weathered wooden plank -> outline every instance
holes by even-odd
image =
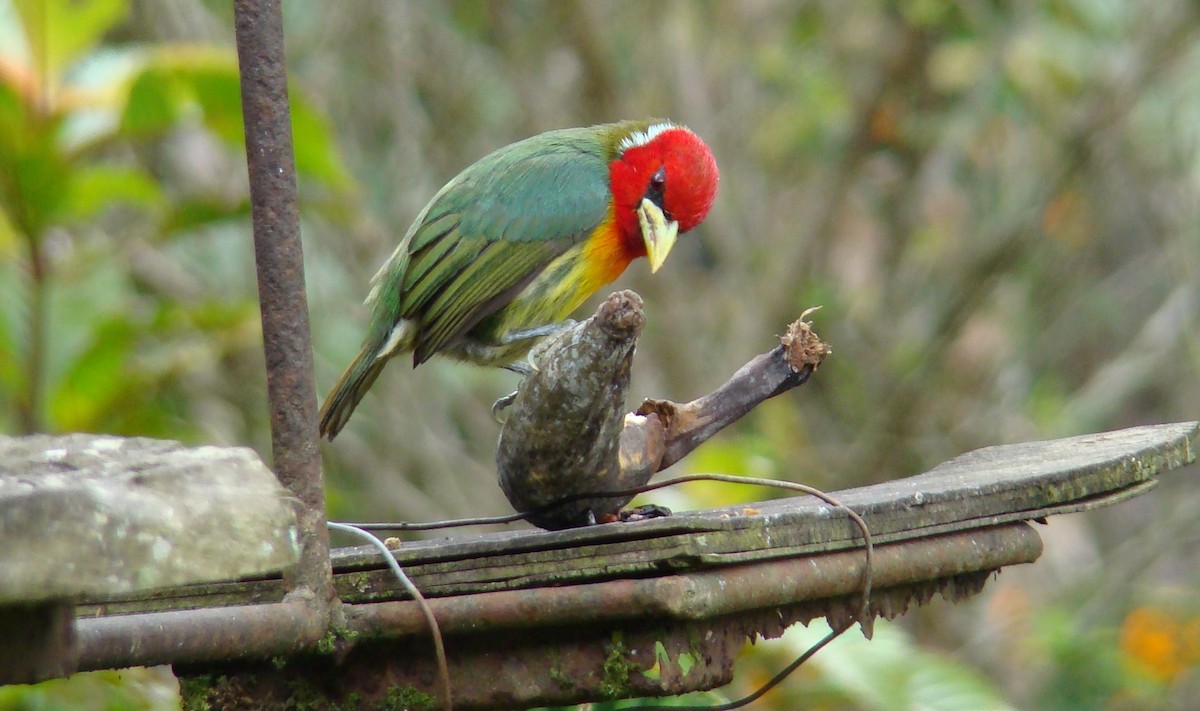
[[[676,517],[553,532],[514,532],[400,546],[396,556],[413,580],[430,594],[471,589],[499,589],[640,573],[847,549],[861,546],[861,536],[842,511],[810,497],[790,497],[751,505],[759,513],[744,515],[745,506],[690,513]],[[837,493],[838,497],[865,517],[877,542],[891,542],[1017,520],[1026,520],[1107,502],[1130,489],[1142,490],[1161,472],[1195,460],[1194,443],[1200,422],[1141,427],[1056,440],[990,447],[955,458],[920,476]],[[336,569],[369,569],[378,565],[378,559],[364,549],[348,549],[337,552]]]
[[[790,497],[751,505],[758,513],[746,516],[744,506],[687,513],[664,519],[603,525],[557,532],[515,531],[404,543],[395,553],[408,574],[427,596],[456,595],[646,576],[859,548],[862,537],[843,512],[810,497]],[[1136,495],[1153,486],[1159,473],[1194,461],[1198,422],[1141,427],[1049,441],[990,447],[958,457],[918,476],[842,492],[836,495],[865,517],[879,545],[1093,508]],[[378,556],[367,548],[334,551],[335,581],[339,596],[348,603],[404,598]],[[276,580],[174,590],[171,606],[225,604],[239,595],[252,595],[258,601],[278,599],[283,593]],[[105,607],[111,612],[140,608],[136,598],[128,601],[110,600]]]
[[[875,516],[889,516],[910,526],[925,526],[1071,503],[1148,481],[1161,472],[1195,460],[1194,441],[1200,422],[1188,422],[1130,428],[1120,431],[1037,442],[989,447],[955,458],[922,475],[835,493],[842,501]],[[560,550],[586,550],[589,545],[610,545],[628,540],[641,542],[662,537],[729,531],[785,523],[790,519],[845,519],[845,515],[810,497],[799,496],[752,504],[694,512],[661,519],[580,528],[557,532],[525,531],[495,533],[406,543],[395,553],[402,564],[479,560],[480,556]],[[375,556],[367,546],[338,550],[334,560],[339,568],[372,567]],[[847,523],[842,536],[823,528],[809,532],[808,542],[818,544],[858,538],[857,530]],[[759,516],[742,515],[746,507],[758,509]]]
[[[857,618],[865,560],[859,534],[841,510],[804,497],[753,504],[758,513],[745,514],[742,507],[685,514],[669,520],[598,526],[561,532],[510,532],[404,544],[398,552],[409,574],[425,592],[446,638],[456,707],[480,709],[569,702],[598,697],[595,680],[568,688],[554,682],[566,670],[597,670],[617,658],[634,670],[660,669],[662,684],[631,679],[617,694],[674,693],[724,680],[741,638],[775,634],[794,621],[823,616],[838,626]],[[953,600],[977,592],[994,569],[1035,560],[1042,546],[1034,529],[1020,521],[1104,505],[1149,490],[1159,473],[1193,460],[1197,423],[1186,423],[1013,447],[992,448],[952,461],[922,476],[838,494],[863,514],[876,535],[870,615],[893,616],[939,591]],[[229,667],[175,667],[192,677],[216,669],[218,693],[260,680],[285,693],[318,686],[322,695],[340,702],[403,691],[429,695],[436,675],[429,654],[412,654],[413,641],[428,634],[419,606],[398,592],[375,558],[357,549],[338,552],[337,577],[346,627],[329,642],[335,654],[297,656],[254,672],[230,674]],[[146,615],[111,615],[78,620],[82,656],[89,668],[173,660],[181,656],[196,663],[229,660],[230,649],[197,642],[199,630],[184,636],[160,623],[187,613],[169,612]],[[174,609],[220,601],[225,606],[242,594],[264,600],[282,593],[279,580],[246,580],[239,583],[164,591]],[[698,685],[659,657],[657,649],[676,650],[673,640],[726,640],[676,651],[705,660],[705,681]],[[204,611],[226,634],[244,630],[226,619],[267,605]],[[498,670],[495,683],[477,681],[481,672]]]

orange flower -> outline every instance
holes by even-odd
[[[1145,607],[1132,610],[1126,618],[1121,628],[1120,641],[1121,649],[1134,664],[1160,683],[1170,683],[1200,657],[1200,620],[1182,621],[1160,610]]]

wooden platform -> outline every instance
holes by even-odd
[[[793,622],[824,616],[837,623],[854,617],[863,573],[862,537],[844,511],[804,496],[633,523],[617,523],[557,532],[526,531],[457,537],[403,544],[395,557],[430,601],[447,640],[456,709],[511,708],[618,696],[671,694],[725,684],[731,677],[734,658],[748,637],[776,635]],[[940,592],[951,601],[974,593],[1002,566],[1035,561],[1042,543],[1027,521],[1114,504],[1152,489],[1161,473],[1193,462],[1199,423],[1188,422],[983,449],[958,457],[916,477],[836,493],[866,519],[877,545],[871,611],[888,618]],[[334,551],[335,580],[343,620],[321,655],[295,657],[227,674],[231,648],[200,639],[164,639],[150,610],[213,609],[209,629],[219,636],[219,612],[230,606],[279,602],[284,588],[275,577],[179,587],[151,594],[91,597],[81,605],[78,624],[82,664],[89,668],[176,661],[178,670],[216,685],[260,694],[312,688],[331,700],[383,698],[390,693],[432,694],[434,677],[425,621],[371,548],[352,548]],[[266,655],[260,646],[250,656]]]

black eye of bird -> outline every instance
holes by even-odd
[[[644,197],[649,199],[661,209],[664,208],[664,194],[666,178],[665,166],[660,166],[658,170],[651,176],[648,188]]]

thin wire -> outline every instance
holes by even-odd
[[[452,700],[449,671],[441,631],[432,610],[419,590],[407,576],[392,553],[383,542],[367,531],[355,525],[329,521],[326,526],[330,529],[353,535],[367,541],[382,553],[392,572],[413,598],[423,613],[429,625],[435,649],[444,711],[452,711]]]

